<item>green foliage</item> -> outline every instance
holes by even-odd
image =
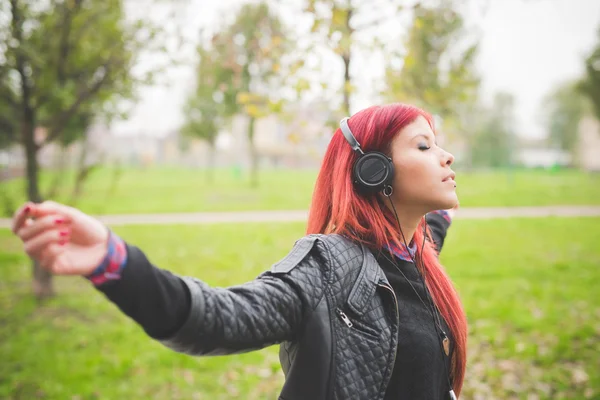
[[[126,18],[122,0],[72,0],[54,1],[10,0],[1,2],[0,35],[0,107],[0,132],[8,133],[0,143],[4,147],[15,140],[18,134],[26,156],[27,200],[38,202],[44,198],[38,186],[39,173],[38,152],[44,145],[57,140],[66,145],[84,136],[95,118],[108,117],[119,112],[117,105],[120,101],[133,98],[133,88],[147,81],[147,74],[133,74],[133,66],[143,51],[157,51],[156,29],[147,20],[130,21]],[[50,276],[34,265],[37,293],[40,298],[53,294]],[[83,168],[77,178],[76,193],[91,170],[89,166]],[[43,137],[35,136],[39,128],[43,128]]]
[[[217,101],[223,103],[225,116],[232,116],[238,114],[245,114],[252,118],[258,118],[271,113],[272,105],[280,100],[285,88],[286,76],[289,70],[282,68],[289,59],[293,43],[290,39],[289,32],[275,12],[265,2],[256,4],[244,4],[237,13],[234,20],[212,36],[210,50],[203,54],[211,60],[214,76],[209,84],[213,84],[217,94]],[[215,53],[209,56],[209,52]]]
[[[585,69],[586,73],[579,86],[583,93],[588,97],[591,102],[596,118],[600,119],[600,28],[598,29],[597,38],[598,42],[595,47],[585,61]]]
[[[600,394],[600,371],[597,367],[597,324],[600,307],[596,288],[600,275],[600,249],[597,244],[600,222],[597,218],[550,218],[464,221],[457,217],[450,229],[440,258],[461,295],[469,321],[469,360],[463,397],[471,399],[548,398],[597,398]],[[276,346],[250,353],[223,357],[192,357],[172,352],[146,336],[142,329],[81,278],[71,277],[56,279],[61,295],[40,307],[27,295],[29,270],[20,245],[8,230],[0,230],[0,263],[3,267],[0,289],[0,399],[50,399],[151,399],[192,398],[221,399],[241,398],[251,400],[275,398],[283,383]],[[304,224],[269,224],[193,225],[115,227],[116,232],[131,243],[140,247],[156,265],[179,274],[198,277],[211,285],[224,287],[251,280],[288,252],[296,239],[303,235]]]
[[[470,149],[471,152],[470,159],[473,166],[497,168],[507,167],[512,165],[512,156],[516,139],[515,130],[514,105],[514,98],[511,94],[505,93],[497,93],[494,99],[492,106],[488,109],[483,109],[478,112],[479,124],[475,130],[475,134]]]
[[[320,34],[319,39],[326,39],[328,47],[335,53],[341,56],[345,56],[350,53],[353,39],[352,36],[354,29],[350,23],[354,15],[365,11],[366,6],[366,2],[355,2],[352,4],[349,2],[334,0],[307,0],[304,6],[304,11],[312,15],[313,21],[311,28],[311,32]]]
[[[586,99],[577,88],[577,83],[571,82],[567,82],[557,87],[546,96],[542,104],[542,112],[545,120],[549,143],[554,147],[575,155],[576,146],[578,139],[578,131],[579,123],[586,111]]]
[[[1,86],[10,93],[2,108],[12,110],[14,115],[20,115],[22,107],[30,107],[35,113],[35,125],[45,127],[48,131],[47,142],[57,139],[67,130],[63,143],[67,144],[83,133],[93,117],[107,111],[105,106],[116,97],[123,99],[131,97],[133,77],[130,71],[140,44],[135,37],[136,32],[123,24],[124,18],[120,0],[97,2],[83,0],[45,3],[21,1],[11,1],[10,16],[2,30],[9,37],[12,44],[2,49],[5,58],[0,70],[5,71]]]
[[[387,89],[383,94],[387,101],[400,101],[414,104],[444,118],[456,117],[461,107],[476,102],[480,79],[475,70],[475,58],[477,54],[478,44],[465,38],[466,32],[462,15],[456,10],[451,2],[445,2],[437,7],[429,7],[418,5],[414,8],[414,20],[407,39],[405,53],[391,53],[385,76]]]
[[[9,107],[3,107],[2,103],[0,103],[0,150],[9,146],[17,142],[19,137],[18,126],[10,111]]]
[[[289,83],[294,77],[293,71],[297,63],[292,56],[293,42],[278,15],[264,2],[256,4],[243,4],[236,14],[232,22],[226,24],[210,37],[210,46],[202,47],[200,53],[201,62],[199,72],[210,77],[199,78],[199,90],[187,106],[188,124],[185,128],[186,133],[193,130],[202,136],[215,135],[219,125],[218,116],[222,120],[241,114],[248,116],[247,134],[250,145],[250,184],[255,187],[258,183],[258,155],[254,145],[255,120],[270,114],[281,113],[283,100]],[[204,109],[212,109],[214,118],[208,117]],[[211,98],[218,104],[210,106],[206,104]],[[199,127],[200,122],[205,126]]]
[[[219,121],[223,119],[224,115],[224,103],[218,101],[218,88],[216,84],[215,69],[219,68],[215,62],[213,53],[203,48],[198,48],[199,64],[197,70],[197,78],[196,89],[190,96],[184,106],[184,113],[186,121],[181,130],[182,134],[188,137],[193,137],[205,140],[212,148],[214,146],[220,125]]]
[[[143,52],[147,54],[165,51],[163,40],[159,34],[163,29],[147,19],[126,21],[121,0],[109,0],[100,2],[88,0],[77,0],[45,2],[21,0],[12,0],[10,5],[3,1],[3,9],[8,17],[0,22],[0,33],[6,41],[0,40],[0,94],[0,127],[4,127],[3,121],[8,117],[12,119],[18,131],[23,123],[14,117],[22,115],[24,107],[32,108],[36,126],[47,128],[48,134],[45,144],[59,138],[63,144],[68,144],[84,134],[87,127],[97,118],[109,120],[115,116],[124,116],[123,100],[134,100],[136,87],[149,82],[165,66],[158,66],[142,72],[134,72],[133,67]]]
[[[374,29],[384,22],[394,20],[400,12],[410,8],[404,2],[390,1],[385,0],[380,2],[374,7],[373,2],[366,0],[351,1],[341,0],[305,0],[302,10],[312,18],[311,33],[314,37],[314,47],[318,48],[324,44],[330,50],[339,57],[343,65],[342,75],[343,81],[341,88],[335,89],[337,93],[341,92],[343,96],[341,106],[337,113],[338,117],[350,115],[351,96],[356,90],[350,71],[354,52],[359,48],[364,51],[372,50],[377,47],[382,48],[382,42],[377,34],[373,35]],[[321,82],[323,89],[327,89],[329,81]],[[339,118],[335,117],[335,121],[331,121],[333,127],[337,125]],[[365,40],[360,41],[361,38],[373,38]]]

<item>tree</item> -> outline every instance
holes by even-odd
[[[573,82],[567,82],[557,87],[546,96],[542,104],[543,108],[542,110],[545,121],[548,134],[548,140],[551,145],[568,153],[574,157],[578,136],[578,129],[579,123],[585,112],[586,107],[585,103],[585,99],[577,88],[577,83]]]
[[[351,67],[357,50],[362,49],[367,51],[385,47],[384,41],[380,39],[376,29],[388,21],[399,21],[403,15],[419,7],[420,1],[416,2],[385,0],[375,2],[368,0],[306,0],[303,10],[311,15],[314,20],[310,31],[315,34],[318,43],[325,43],[327,47],[340,57],[343,67],[343,84],[342,91],[343,95],[341,111],[344,115],[351,115],[351,95],[355,90],[351,73]],[[453,0],[441,0],[442,5]]]
[[[294,63],[291,56],[292,42],[289,38],[289,33],[279,18],[265,2],[257,4],[244,4],[237,13],[234,20],[212,36],[210,51],[214,53],[214,77],[216,89],[214,95],[215,101],[222,103],[223,116],[228,117],[244,113],[249,119],[247,133],[250,146],[250,181],[252,186],[258,185],[258,155],[254,144],[255,124],[258,118],[281,110],[282,101]]]
[[[201,44],[198,49],[199,61],[196,76],[197,76],[196,89],[189,97],[184,107],[184,113],[186,121],[181,130],[182,134],[190,138],[194,137],[206,141],[209,147],[209,158],[207,172],[207,179],[210,183],[213,179],[215,144],[222,121],[225,114],[225,107],[219,96],[217,84],[217,76],[215,68],[218,68],[218,56],[207,49]]]
[[[454,8],[450,2],[435,8],[425,7],[418,5],[414,8],[414,20],[408,35],[405,54],[392,53],[387,64],[385,78],[387,88],[383,96],[388,100],[410,102],[444,118],[455,117],[460,106],[476,102],[480,79],[475,70],[474,64],[477,51],[477,43],[467,39],[462,16]]]
[[[600,119],[600,27],[597,32],[598,42],[590,54],[585,60],[585,76],[578,85],[578,87],[581,91],[590,101],[597,119]]]
[[[450,142],[461,140],[467,148],[473,145],[478,114],[480,78],[476,70],[475,64],[478,47],[477,41],[466,28],[462,16],[454,2],[443,2],[436,7],[415,6],[412,25],[409,29],[404,49],[391,52],[387,58],[385,76],[385,90],[381,95],[388,101],[400,101],[414,104],[429,111],[441,119],[441,131]],[[472,164],[470,156],[474,152],[468,148],[462,161],[468,169]]]
[[[496,94],[492,105],[489,109],[480,110],[478,114],[480,123],[477,125],[471,148],[471,160],[474,166],[478,166],[495,168],[502,167],[506,167],[512,165],[512,155],[514,147],[515,135],[514,98],[511,94],[502,92]]]
[[[26,156],[27,197],[30,201],[39,202],[44,199],[39,186],[39,169],[38,156],[39,150],[49,143],[58,140],[68,141],[70,135],[89,122],[90,112],[94,115],[115,110],[117,102],[122,99],[132,98],[135,85],[147,81],[148,76],[134,75],[131,71],[132,67],[142,50],[151,50],[155,44],[156,30],[149,24],[140,21],[130,24],[125,21],[121,0],[109,0],[101,2],[89,0],[72,0],[45,2],[30,0],[1,1],[2,15],[7,16],[0,21],[0,92],[0,121],[11,115],[13,127],[5,132],[12,132],[24,148]],[[34,265],[34,292],[40,298],[51,296],[53,292],[51,275]],[[40,137],[36,132],[46,133]]]
[[[83,181],[89,174],[91,168],[85,162],[87,149],[86,142],[88,129],[91,125],[95,116],[93,109],[86,109],[82,108],[66,123],[61,135],[56,140],[60,146],[60,154],[58,154],[58,168],[54,167],[59,172],[54,174],[53,180],[46,194],[45,198],[52,198],[56,196],[60,187],[66,182],[62,173],[67,168],[69,160],[65,153],[67,148],[75,142],[81,143],[81,153],[77,167],[76,179],[73,192],[73,198],[77,197],[81,192]]]
[[[375,27],[384,20],[392,19],[404,6],[398,6],[392,1],[385,0],[377,4],[375,8],[373,2],[366,0],[353,1],[349,0],[306,0],[302,11],[311,15],[313,20],[311,32],[316,35],[316,43],[325,43],[328,48],[340,57],[343,67],[343,77],[341,114],[350,116],[350,98],[354,88],[350,71],[354,52],[359,34]],[[368,21],[364,21],[363,16],[371,13]],[[393,13],[387,13],[391,7]]]

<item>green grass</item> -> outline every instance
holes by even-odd
[[[222,170],[216,172],[214,183],[206,183],[205,171],[179,168],[133,169],[125,170],[114,189],[110,190],[113,173],[110,168],[93,171],[86,185],[84,194],[76,205],[89,213],[98,214],[250,210],[276,210],[307,209],[310,203],[317,171],[261,170],[259,188],[251,188],[244,176],[238,177],[230,171]],[[517,170],[513,172],[497,172],[458,173],[457,177],[459,198],[463,207],[498,206],[523,206],[567,204],[581,205],[600,204],[600,174],[593,175],[575,171],[550,172]],[[16,205],[24,200],[25,189],[23,180],[15,180],[1,185],[0,190],[5,191]],[[65,190],[53,200],[69,202],[73,178],[71,174],[65,174],[63,181]],[[47,189],[52,179],[49,174],[43,174],[41,182],[42,188]]]
[[[600,398],[600,360],[598,349],[600,338],[600,304],[597,286],[600,276],[600,218],[569,219],[545,218],[478,221],[456,220],[451,229],[441,258],[461,293],[470,324],[469,361],[464,398],[508,399],[553,398]],[[37,306],[29,295],[29,268],[18,243],[5,229],[0,231],[0,398],[7,399],[229,399],[275,399],[283,381],[278,363],[277,346],[244,355],[198,358],[176,354],[149,339],[138,326],[80,278],[56,278],[59,296],[42,306]],[[303,224],[251,224],[247,225],[201,226],[122,227],[115,230],[126,239],[144,249],[155,264],[181,274],[197,276],[213,285],[224,286],[250,280],[287,253],[295,240],[302,235]]]

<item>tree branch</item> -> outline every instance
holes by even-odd
[[[9,88],[5,86],[0,86],[0,97],[1,101],[7,104],[15,110],[15,114],[18,109],[19,105],[19,104],[15,97],[14,92]]]
[[[43,146],[53,141],[59,136],[69,119],[75,115],[82,103],[83,103],[99,91],[106,82],[109,75],[108,63],[100,67],[105,69],[104,73],[101,78],[100,78],[90,86],[80,91],[76,99],[65,111],[61,113],[48,124],[48,135],[41,146]]]
[[[81,24],[81,27],[77,30],[73,36],[77,38],[78,38],[82,37],[87,30],[95,26],[95,22],[102,16],[105,11],[103,10],[97,10],[99,11],[95,12],[88,17],[85,23]]]
[[[18,100],[15,95],[14,88],[12,88],[10,80],[8,76],[11,70],[16,68],[13,66],[8,66],[6,62],[4,65],[0,66],[0,105],[2,101],[11,107],[15,108],[15,113],[19,106]]]
[[[61,133],[67,123],[77,112],[82,104],[96,94],[109,80],[109,78],[113,69],[119,69],[120,63],[114,54],[111,58],[110,58],[96,70],[96,74],[103,69],[101,78],[99,78],[92,84],[87,87],[77,91],[78,95],[71,105],[53,119],[46,123],[42,123],[39,125],[48,127],[48,135],[42,145],[42,146],[55,140]]]
[[[73,37],[80,39],[89,28],[94,26],[94,22],[102,15],[103,11],[101,10],[90,15],[85,22],[81,24],[81,28],[73,32],[72,22],[75,14],[80,11],[83,0],[74,0],[74,11],[72,11],[65,5],[65,10],[61,26],[63,28],[60,32],[60,39],[58,51],[57,72],[58,83],[63,84],[67,79],[77,81],[83,76],[85,71],[80,71],[77,73],[68,73],[66,69],[67,62],[72,48],[69,38]],[[52,93],[44,93],[37,99],[36,106],[41,107],[52,95]]]

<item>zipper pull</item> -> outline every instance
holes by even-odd
[[[344,312],[338,308],[336,308],[336,312],[342,320],[347,326],[351,328],[353,325],[353,324]]]

